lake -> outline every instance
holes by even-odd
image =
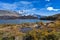
[[[20,19],[8,20],[1,20],[0,18],[0,24],[17,24],[26,23],[30,23],[41,22],[41,21],[44,22],[50,22],[46,20],[42,20],[34,19]]]

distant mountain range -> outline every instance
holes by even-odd
[[[10,11],[4,10],[0,10],[0,19],[34,19],[47,20],[53,20],[60,19],[60,13],[50,16],[43,16],[36,14],[30,14],[28,15],[24,14],[20,14],[15,11]]]
[[[13,19],[19,17],[20,15],[16,12],[4,10],[0,10],[0,19]]]
[[[60,13],[50,16],[46,16],[39,18],[42,20],[55,20],[59,19],[60,21]]]
[[[31,15],[27,15],[26,17],[26,15],[22,16],[22,14],[20,14],[14,11],[10,11],[4,10],[0,10],[0,19],[38,19],[37,15],[35,16]]]

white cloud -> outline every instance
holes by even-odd
[[[36,8],[32,8],[32,10],[36,10]]]
[[[31,4],[31,2],[25,1],[20,1],[20,3],[25,4]]]
[[[52,11],[50,10],[54,10],[53,7],[48,7],[47,10]]]
[[[32,14],[37,13],[36,9],[37,10],[36,8],[31,8],[33,9],[28,9],[24,10],[26,9],[22,10],[19,10],[19,13],[22,14],[23,13],[24,14],[28,13],[26,14]]]
[[[18,1],[20,2],[16,2],[9,4],[11,3],[6,3],[0,2],[0,9],[3,10],[18,10],[29,9],[33,7],[34,6],[30,3],[32,2],[24,1]]]
[[[0,2],[0,9],[3,10],[15,10],[17,6],[14,4],[4,3]]]
[[[47,10],[52,11],[59,11],[60,9],[55,9],[52,7],[47,7]]]
[[[51,0],[44,0],[49,2]]]

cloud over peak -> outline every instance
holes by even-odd
[[[52,11],[59,11],[60,9],[55,9],[52,7],[47,7],[47,10]]]

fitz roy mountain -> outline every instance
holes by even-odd
[[[21,16],[23,15],[15,11],[10,11],[4,10],[0,10],[0,19],[38,19],[38,17],[37,16],[29,15],[25,16],[27,15]]]
[[[4,10],[0,10],[0,19],[34,19],[47,20],[53,20],[60,19],[60,13],[50,16],[42,16],[37,14],[33,14],[23,13],[21,14],[15,11],[10,11]]]

